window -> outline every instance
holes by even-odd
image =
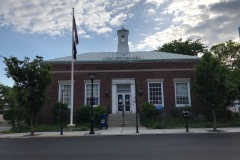
[[[125,41],[125,35],[121,35],[121,43],[124,43]]]
[[[118,84],[117,87],[117,93],[130,93],[130,84]]]
[[[188,82],[175,82],[175,99],[176,107],[180,107],[189,106],[191,105],[190,90],[190,83]]]
[[[163,91],[162,82],[149,82],[148,85],[148,99],[149,103],[154,104],[156,106],[162,105],[163,107]]]
[[[59,87],[59,101],[60,101],[68,105],[69,106],[71,106],[71,85],[65,84],[60,84]]]
[[[100,94],[99,89],[100,91],[99,86],[99,84],[98,83],[94,83],[93,86],[93,106],[96,106],[100,104],[99,100]],[[91,100],[92,92],[91,83],[86,83],[85,86],[85,105],[91,105]]]

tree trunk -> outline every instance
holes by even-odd
[[[11,120],[12,128],[12,130],[15,130],[16,128],[15,120]]]
[[[216,118],[216,112],[213,108],[212,110],[213,122],[213,130],[216,131],[217,131],[217,128],[216,123],[217,125]]]
[[[30,119],[31,125],[30,127],[31,131],[31,136],[34,136],[34,124],[32,116]]]

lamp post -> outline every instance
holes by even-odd
[[[63,113],[64,99],[64,89],[62,89],[62,98],[61,111],[61,130],[60,135],[63,135]]]
[[[88,75],[90,76],[91,84],[91,102],[90,100],[91,106],[91,110],[90,125],[90,130],[89,134],[95,134],[93,126],[94,121],[93,110],[93,86],[94,76],[97,74],[93,73],[89,73]]]
[[[185,119],[186,127],[186,132],[189,132],[188,125],[189,111],[183,111],[183,115]]]
[[[135,97],[136,111],[136,133],[139,133],[138,124],[138,105],[137,100],[138,102],[137,95],[138,97],[137,91],[138,87],[137,89],[137,82],[135,78]]]

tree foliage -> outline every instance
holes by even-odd
[[[1,84],[0,85],[0,109],[3,110],[4,105],[12,106],[14,105],[14,101],[13,90],[11,87]]]
[[[25,58],[24,60],[19,60],[15,57],[5,58],[4,63],[6,64],[6,68],[5,69],[7,77],[11,77],[14,81],[14,85],[13,88],[15,89],[16,95],[16,101],[19,107],[23,107],[26,111],[31,124],[31,135],[35,135],[34,134],[33,126],[39,112],[44,103],[45,99],[45,92],[48,85],[51,81],[50,69],[51,69],[50,65],[46,64],[43,64],[43,58],[38,56],[35,56],[37,57],[30,62],[30,59],[26,57]]]
[[[196,66],[196,69],[194,74],[195,78],[193,84],[193,88],[196,93],[197,93],[198,97],[207,107],[211,109],[212,116],[214,121],[213,126],[215,132],[216,130],[216,115],[219,108],[223,107],[223,106],[226,102],[228,92],[227,81],[227,68],[220,63],[211,53],[205,53],[202,58],[200,63]]]
[[[14,107],[10,108],[11,109],[5,111],[3,115],[4,119],[9,123],[12,125],[12,130],[17,130],[17,128],[21,127],[24,122],[25,122],[27,114],[24,108],[20,107]]]
[[[219,61],[225,65],[227,65],[230,69],[234,69],[235,68],[239,65],[240,59],[240,43],[236,42],[234,42],[231,40],[215,45],[212,46],[210,50]]]
[[[181,37],[180,39],[171,41],[171,42],[165,44],[161,47],[158,47],[157,50],[158,51],[174,53],[188,55],[193,55],[197,56],[197,55],[205,52],[207,47],[202,43],[201,44],[200,39],[194,41],[190,39],[183,41]]]
[[[233,100],[238,99],[240,98],[240,57],[240,43],[229,40],[229,41],[212,46],[210,50],[216,58],[217,59],[224,65],[228,67],[228,71],[227,75],[228,81],[228,87],[230,91],[228,97],[229,100]]]
[[[17,121],[21,119],[19,118],[21,113],[16,109],[15,92],[14,88],[1,84],[0,85],[0,107],[2,110],[4,114],[3,115],[5,120],[6,120],[12,125],[12,129],[15,129],[16,125],[16,122],[19,122]],[[8,108],[5,108],[6,107]]]

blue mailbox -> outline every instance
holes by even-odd
[[[108,128],[108,115],[106,114],[102,114],[100,117],[100,129],[103,129],[101,128],[106,127],[107,130]]]

